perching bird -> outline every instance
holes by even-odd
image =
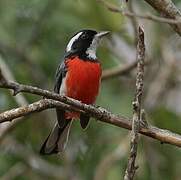
[[[86,104],[94,104],[99,91],[99,89],[101,78],[101,65],[96,55],[96,51],[100,41],[102,37],[108,34],[108,31],[101,32],[97,32],[93,30],[81,30],[74,35],[70,40],[66,48],[64,60],[57,69],[56,73],[56,77],[54,89],[54,92],[63,95],[73,98],[82,102]],[[87,127],[89,120],[89,116],[83,114],[72,112],[68,112],[58,108],[56,108],[57,118],[57,122],[50,134],[45,141],[41,148],[40,153],[43,154],[52,154],[64,151],[68,138],[72,120],[80,117],[80,123],[82,128],[84,129]]]

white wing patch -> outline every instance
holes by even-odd
[[[67,90],[66,85],[66,81],[64,80],[66,80],[65,76],[62,80],[62,81],[59,92],[60,95],[66,95]]]
[[[80,37],[83,32],[79,32],[78,34],[73,37],[72,38],[69,42],[66,49],[67,52],[71,50],[72,48],[73,43]]]

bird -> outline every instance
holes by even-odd
[[[98,32],[95,30],[89,29],[85,29],[78,32],[70,38],[65,51],[64,59],[59,65],[56,72],[55,79],[54,92],[64,96],[67,96],[74,99],[86,104],[94,104],[98,95],[101,81],[101,77],[102,71],[101,64],[97,57],[96,52],[102,38],[108,34],[109,34],[109,31],[102,31]],[[69,112],[59,108],[56,108],[57,122],[47,138],[43,144],[40,150],[40,154],[47,155],[55,154],[60,153],[64,151],[67,143],[71,125],[74,119],[80,119],[80,124],[83,129],[87,127],[90,117],[82,113]]]

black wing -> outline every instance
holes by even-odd
[[[66,75],[67,70],[66,66],[64,62],[62,62],[58,67],[56,71],[55,82],[54,88],[54,92],[59,94],[60,89],[62,82],[63,79]],[[62,126],[63,128],[66,122],[65,121],[65,111],[61,109],[57,108],[56,107],[57,119],[60,129]]]
[[[55,80],[54,91],[55,93],[59,93],[60,88],[61,86],[62,80],[66,75],[67,69],[65,64],[64,61],[60,64],[59,65],[56,71]]]

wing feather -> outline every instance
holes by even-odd
[[[67,70],[64,60],[58,67],[56,71],[55,79],[54,92],[59,94],[60,92],[61,87],[63,83],[63,79],[65,78],[67,71]],[[59,108],[56,108],[56,111],[58,124],[60,128],[64,127],[66,122],[65,121],[65,111]]]

